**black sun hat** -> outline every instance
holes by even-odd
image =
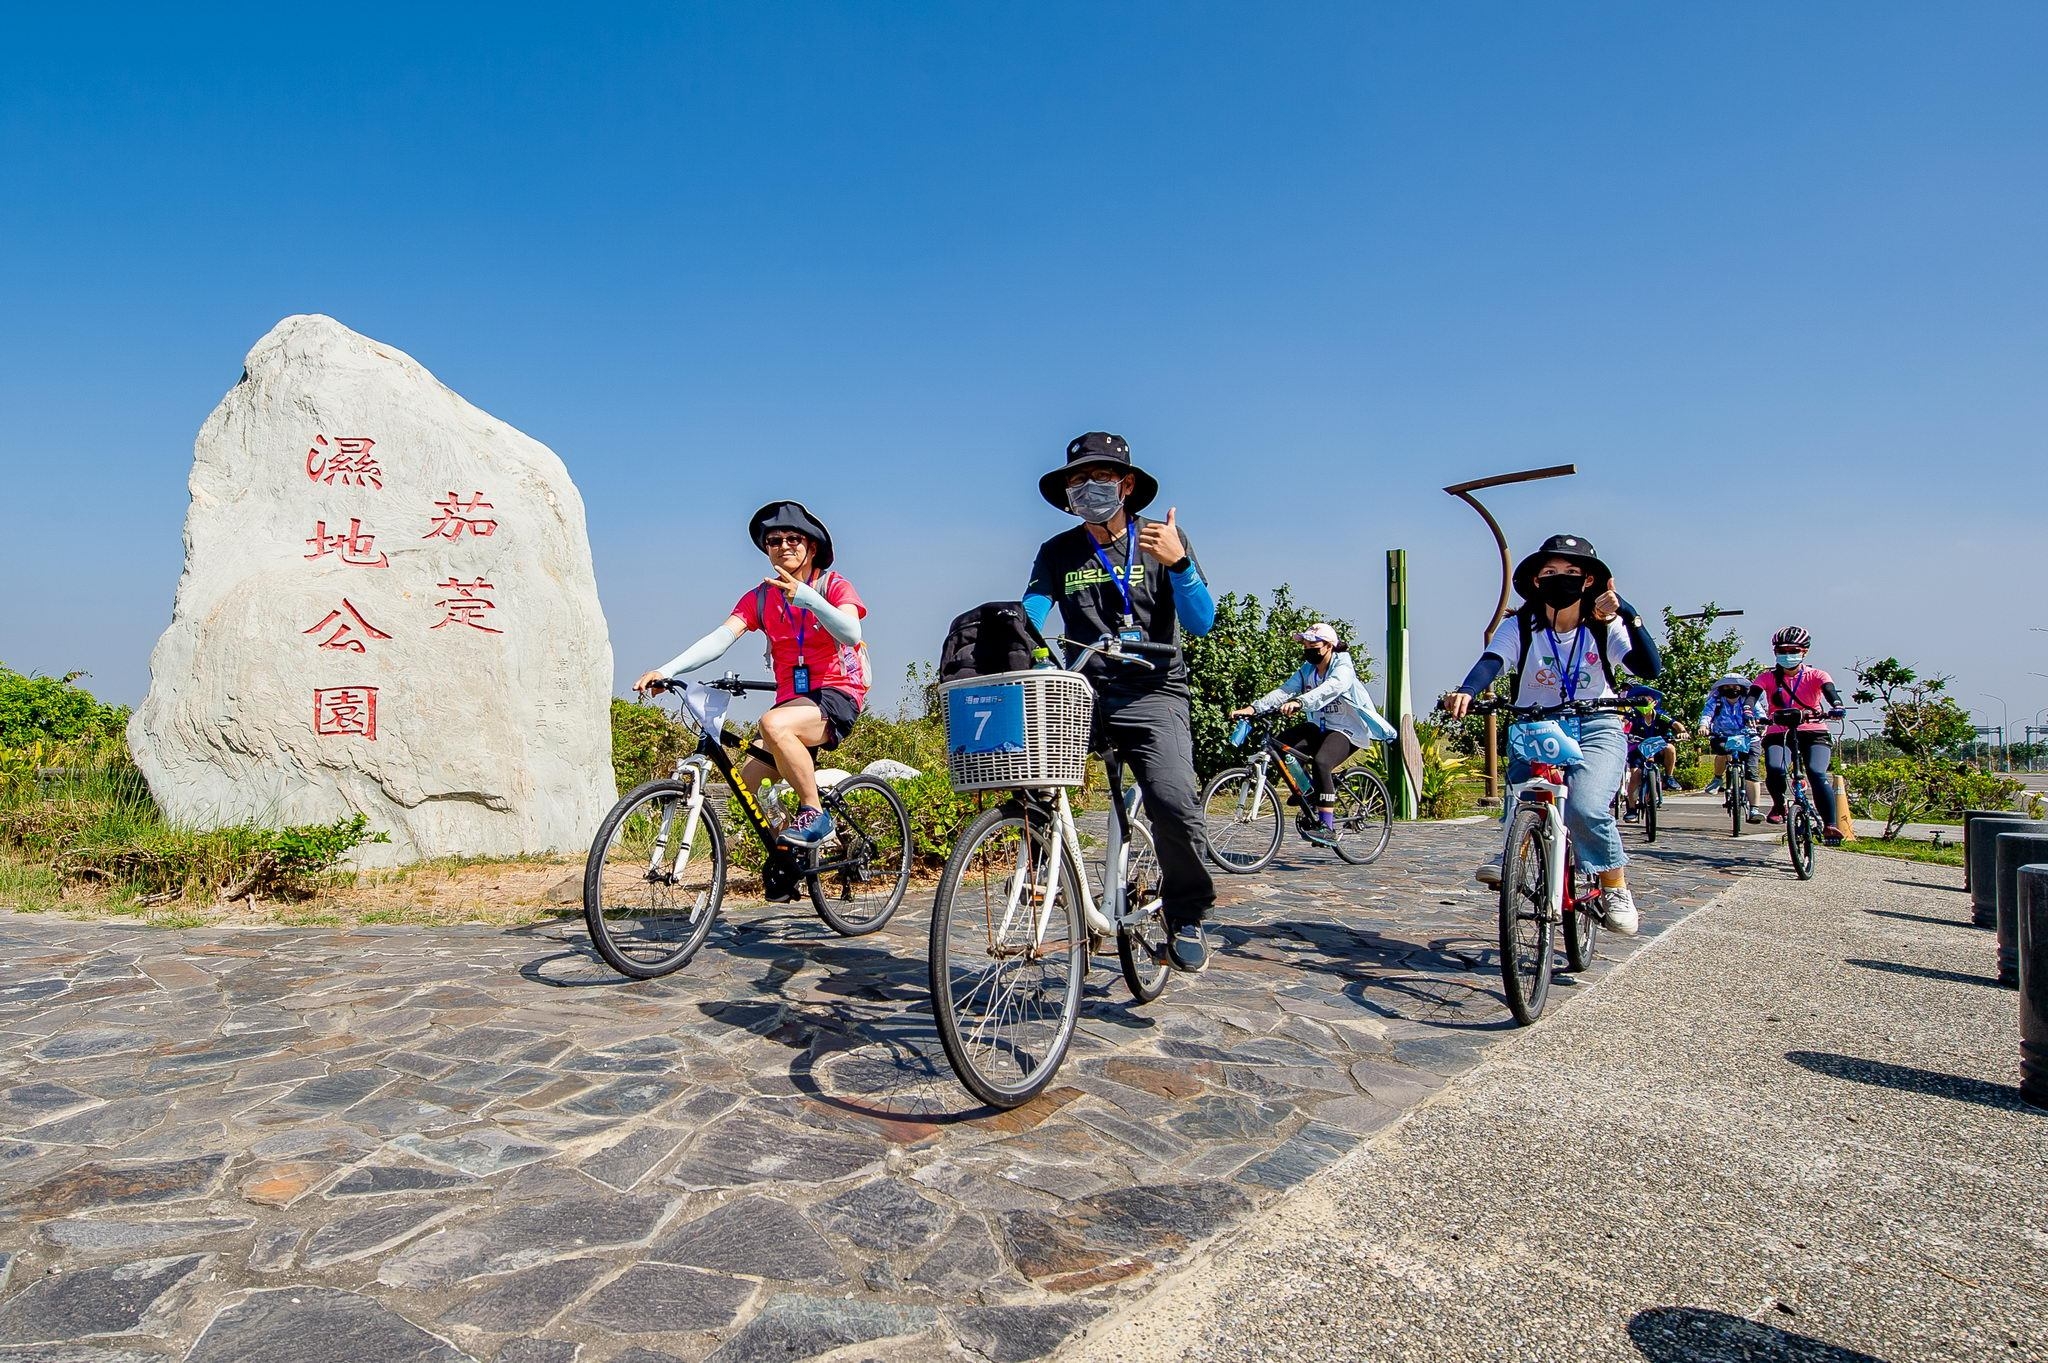
[[[1537,569],[1548,559],[1561,557],[1577,563],[1586,570],[1589,586],[1593,594],[1604,592],[1611,585],[1612,577],[1610,569],[1597,555],[1591,542],[1580,536],[1559,533],[1546,539],[1538,550],[1523,559],[1513,572],[1513,586],[1524,600],[1534,600],[1533,580]]]
[[[1156,498],[1158,491],[1157,480],[1131,462],[1128,444],[1122,437],[1104,432],[1087,432],[1069,442],[1064,465],[1040,477],[1039,488],[1046,501],[1062,511],[1068,510],[1065,482],[1069,474],[1079,468],[1098,465],[1113,467],[1134,477],[1134,486],[1125,503],[1126,513],[1136,514]]]
[[[758,510],[750,520],[749,533],[756,547],[765,551],[764,536],[772,529],[795,530],[809,537],[817,546],[814,566],[822,570],[830,567],[834,557],[833,541],[825,525],[800,502],[786,500],[769,503]]]

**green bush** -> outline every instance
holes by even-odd
[[[669,775],[678,761],[696,748],[696,736],[664,706],[648,701],[631,701],[614,697],[611,703],[611,747],[616,786],[621,794],[648,781]]]
[[[2024,786],[2016,779],[1941,758],[1901,756],[1847,766],[1842,777],[1850,792],[1852,812],[1871,818],[1882,817],[1885,823],[1884,839],[1894,839],[1905,824],[1918,821],[1957,822],[1966,808],[2006,808]]]
[[[1203,779],[1242,760],[1239,752],[1228,744],[1229,712],[1271,691],[1301,666],[1301,646],[1292,636],[1320,619],[1331,623],[1350,650],[1353,663],[1362,682],[1372,678],[1372,658],[1350,623],[1295,603],[1291,587],[1283,584],[1273,592],[1270,607],[1263,606],[1258,595],[1227,593],[1217,601],[1215,624],[1205,637],[1185,636],[1182,642],[1192,679],[1192,720],[1196,770]]]
[[[131,711],[126,707],[108,705],[74,684],[84,673],[75,671],[61,678],[25,675],[0,665],[0,749],[21,749],[37,743],[90,749],[105,745],[122,745]]]

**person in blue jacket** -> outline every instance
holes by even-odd
[[[1232,712],[1234,718],[1277,711],[1303,714],[1302,721],[1278,735],[1279,741],[1311,758],[1316,807],[1313,818],[1316,829],[1308,835],[1326,842],[1335,840],[1336,770],[1355,752],[1373,742],[1390,740],[1397,733],[1378,712],[1334,626],[1320,621],[1294,636],[1302,646],[1302,665],[1278,687],[1250,705]]]

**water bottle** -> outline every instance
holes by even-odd
[[[1251,733],[1251,721],[1247,718],[1239,718],[1230,729],[1228,741],[1232,747],[1240,747],[1244,745]]]
[[[1311,780],[1291,749],[1282,752],[1282,759],[1298,790],[1307,790]]]
[[[1044,647],[1037,647],[1032,650],[1032,666],[1033,670],[1053,668],[1055,665],[1051,658],[1049,649]]]

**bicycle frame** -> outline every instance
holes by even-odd
[[[1142,791],[1134,784],[1127,794],[1122,790],[1122,764],[1113,757],[1105,764],[1109,785],[1119,796],[1113,800],[1105,853],[1104,900],[1099,905],[1087,876],[1077,875],[1083,920],[1089,932],[1112,937],[1123,926],[1160,911],[1158,898],[1135,908],[1128,903],[1127,882],[1130,820],[1142,803]],[[1057,834],[1052,840],[1042,894],[1038,885],[1032,884],[1033,898],[1044,907],[1038,914],[1033,935],[1034,948],[1042,947],[1051,919],[1052,887],[1058,886],[1063,856],[1070,857],[1077,868],[1084,864],[1078,829],[1066,789],[1058,789],[1050,800],[1040,796],[1026,798],[1043,806]],[[996,939],[1003,940],[1026,888],[1020,877],[1012,886]]]
[[[1576,902],[1572,886],[1567,883],[1565,872],[1568,855],[1568,834],[1561,809],[1568,792],[1568,778],[1564,767],[1533,763],[1530,779],[1509,787],[1506,808],[1511,812],[1525,802],[1541,807],[1546,827],[1546,870],[1549,888],[1548,902],[1544,906],[1545,916],[1553,922],[1561,921],[1564,910]],[[1503,867],[1512,835],[1513,820],[1511,816],[1503,825]]]

